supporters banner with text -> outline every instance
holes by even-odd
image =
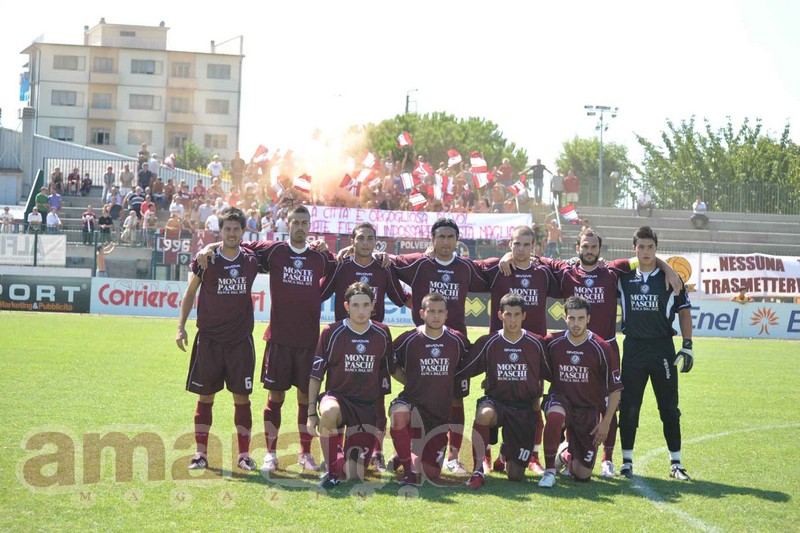
[[[376,227],[377,237],[416,238],[430,238],[430,228],[436,220],[442,217],[452,218],[459,226],[460,239],[509,239],[514,228],[521,225],[531,225],[531,215],[524,213],[496,213],[492,214],[419,212],[319,206],[308,206],[312,221],[310,232],[317,233],[350,234],[356,225],[363,222],[370,222]]]
[[[53,235],[41,234],[37,236],[26,234],[0,234],[0,264],[32,266],[34,262],[34,251],[35,253],[37,266],[57,266],[64,267],[66,263],[66,256],[67,244],[66,235]]]

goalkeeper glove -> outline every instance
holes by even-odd
[[[684,339],[681,350],[678,351],[674,363],[675,367],[683,357],[682,365],[680,369],[680,373],[687,373],[693,368],[693,343],[691,339]]]

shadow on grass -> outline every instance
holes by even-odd
[[[678,503],[684,495],[702,496],[711,499],[720,499],[732,496],[750,496],[771,502],[784,503],[791,500],[791,496],[785,492],[767,490],[751,487],[726,484],[705,480],[696,480],[685,482],[669,479],[636,476],[630,483],[629,492],[648,499],[648,488],[666,503]]]

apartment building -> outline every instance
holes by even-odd
[[[93,28],[84,27],[84,45],[33,42],[20,53],[29,55],[30,93],[28,105],[36,110],[36,134],[128,155],[135,155],[143,142],[147,144],[151,152],[161,154],[178,152],[188,140],[228,161],[238,148],[242,65],[242,37],[218,45],[211,41],[210,51],[205,53],[167,50],[167,28],[163,21],[157,26],[109,24],[103,19]]]

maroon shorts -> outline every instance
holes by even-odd
[[[436,417],[425,409],[417,406],[402,391],[395,400],[389,406],[397,404],[408,406],[411,416],[410,424],[414,440],[412,448],[420,458],[425,476],[430,480],[435,480],[440,476],[445,454],[445,450],[448,440],[449,424],[447,418]]]
[[[268,341],[265,350],[262,368],[262,376],[261,380],[265,389],[276,391],[285,391],[294,386],[301,392],[307,394],[315,348],[292,347],[278,344]]]
[[[566,428],[569,444],[569,451],[573,458],[573,461],[577,460],[585,467],[592,470],[596,461],[597,449],[593,442],[594,438],[592,432],[601,419],[600,409],[596,408],[579,407],[572,405],[566,397],[556,394],[550,394],[543,403],[543,410],[547,411],[555,406],[561,406],[566,414]]]
[[[235,394],[249,395],[252,391],[253,376],[255,365],[255,355],[252,335],[236,343],[214,341],[204,336],[198,331],[193,345],[186,385],[186,390],[201,395],[207,395],[214,394],[222,390],[226,384],[229,391]]]
[[[368,465],[377,443],[377,410],[374,402],[362,402],[353,400],[333,392],[325,392],[319,397],[319,402],[326,397],[333,398],[338,403],[342,419],[342,425],[346,428],[344,446],[343,444],[345,458],[364,461],[364,465]],[[352,456],[357,454],[357,458]]]
[[[511,405],[487,396],[478,399],[477,406],[487,402],[491,404],[497,415],[497,427],[502,427],[502,435],[503,441],[501,452],[506,458],[526,467],[535,446],[538,417],[536,411],[530,407]]]

